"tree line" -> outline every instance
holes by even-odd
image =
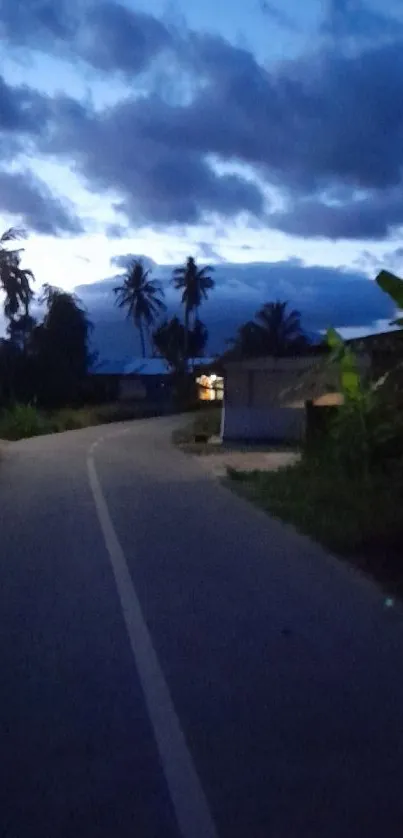
[[[0,237],[0,286],[4,300],[4,314],[7,324],[7,337],[0,340],[0,399],[3,404],[15,402],[36,403],[43,407],[50,408],[80,402],[83,393],[88,369],[94,357],[90,350],[90,336],[92,325],[85,310],[77,296],[50,285],[43,285],[38,295],[33,290],[34,277],[33,271],[21,267],[23,248],[13,246],[14,242],[24,238],[23,230],[9,229]],[[40,319],[33,315],[33,303],[38,303],[41,313]]]
[[[186,370],[189,360],[203,354],[208,340],[208,332],[199,315],[201,306],[215,286],[212,266],[198,267],[194,258],[190,256],[184,265],[173,270],[172,279],[172,286],[180,292],[184,315],[182,323],[178,315],[168,319],[164,316],[166,309],[164,288],[160,282],[151,278],[151,269],[146,269],[141,259],[132,260],[118,285],[114,289],[118,306],[126,311],[127,317],[132,320],[139,333],[143,358],[147,355],[147,339],[150,348],[166,359],[171,368],[178,370]]]
[[[175,289],[180,291],[184,313],[183,322],[176,316],[161,321],[161,316],[166,310],[164,289],[161,283],[151,278],[151,270],[145,268],[141,260],[135,259],[129,265],[121,283],[114,290],[119,307],[126,310],[127,315],[139,332],[143,357],[146,357],[146,335],[151,349],[155,349],[175,369],[186,368],[189,360],[203,355],[208,339],[208,329],[200,318],[200,308],[216,285],[212,275],[215,270],[210,266],[198,267],[193,257],[189,257],[184,266],[173,269],[172,282]],[[309,344],[301,326],[301,314],[295,310],[290,310],[287,302],[276,301],[265,304],[256,314],[255,318],[242,325],[234,338],[228,341],[227,357],[238,358],[271,355],[277,356],[300,353],[307,350]]]
[[[76,295],[47,284],[35,295],[33,272],[21,266],[23,248],[14,244],[25,237],[23,231],[10,228],[0,237],[0,288],[3,293],[7,336],[0,340],[0,398],[2,403],[17,401],[37,403],[46,408],[78,403],[84,398],[88,369],[96,358],[90,347],[92,325],[84,306]],[[208,342],[208,331],[200,316],[201,308],[215,287],[214,270],[211,266],[199,266],[191,255],[183,265],[173,270],[171,284],[181,295],[182,315],[168,318],[163,285],[155,278],[140,258],[132,260],[114,288],[116,305],[124,311],[139,334],[142,355],[156,354],[164,358],[172,370],[186,377],[191,359],[203,356]],[[253,357],[270,354],[279,355],[304,351],[308,344],[302,330],[299,311],[290,310],[286,302],[266,303],[254,319],[241,326],[235,338],[228,342],[225,355],[232,358]]]

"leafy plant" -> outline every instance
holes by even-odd
[[[376,278],[377,285],[396,303],[398,310],[403,310],[403,280],[387,270],[382,270]],[[391,325],[395,325],[403,327],[403,317],[400,316],[392,321]]]
[[[356,354],[347,345],[339,333],[333,327],[327,330],[327,343],[331,351],[330,362],[335,363],[339,366],[341,391],[345,399],[351,399],[358,402],[363,396],[363,388]]]
[[[330,362],[338,365],[340,377],[340,388],[344,401],[336,413],[330,428],[330,437],[326,451],[327,459],[332,458],[339,466],[351,473],[361,474],[362,478],[368,478],[374,470],[389,468],[403,455],[403,421],[390,400],[385,396],[384,387],[388,374],[373,382],[366,381],[361,373],[358,357],[334,329],[328,329],[327,342],[331,349]]]

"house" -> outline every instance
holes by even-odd
[[[322,356],[311,355],[307,356],[277,358],[269,357],[225,362],[224,387],[225,394],[222,421],[222,437],[224,441],[246,440],[250,441],[297,442],[304,439],[306,431],[306,401],[321,405],[333,406],[341,403],[342,397],[339,392],[338,373],[337,369],[327,363],[327,359]],[[367,354],[362,353],[359,357],[359,364],[362,371],[369,370],[370,360]]]
[[[105,361],[97,363],[90,373],[93,384],[104,400],[135,401],[140,401],[157,406],[170,403],[173,391],[172,371],[165,360],[159,357],[150,358],[127,358],[122,361]],[[212,400],[217,392],[217,399],[222,393],[222,383],[220,388],[220,378],[213,371],[215,362],[213,358],[196,358],[191,361],[191,375],[195,377],[198,384],[199,399]]]
[[[371,361],[371,374],[375,380],[403,361],[403,329],[396,329],[356,338],[351,338],[345,342],[356,352],[368,354]]]
[[[90,372],[90,377],[96,384],[98,391],[103,393],[105,400],[134,401],[148,402],[153,404],[162,403],[169,401],[171,393],[169,370],[165,361],[160,358],[126,358],[121,361],[117,360],[98,362]]]

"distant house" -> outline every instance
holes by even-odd
[[[103,391],[107,400],[131,401],[164,402],[170,398],[170,383],[169,370],[165,361],[160,358],[126,358],[121,361],[115,360],[98,362],[90,372],[91,377],[96,382],[98,389]]]
[[[158,405],[170,401],[172,394],[172,371],[165,360],[159,357],[151,358],[127,358],[122,361],[117,360],[98,362],[89,373],[98,390],[104,392],[106,400],[133,401],[142,401]],[[196,358],[191,361],[191,374],[195,377],[198,384],[200,399],[214,399],[216,393],[220,394],[220,378],[213,373],[215,361],[213,358]]]
[[[341,403],[342,397],[338,390],[338,374],[336,369],[327,364],[326,358],[311,355],[306,357],[280,358],[270,357],[240,361],[226,362],[224,375],[225,389],[224,407],[222,419],[222,437],[224,441],[236,440],[285,442],[300,442],[306,435],[306,402],[310,401],[319,405],[333,406]],[[370,361],[368,355],[361,353],[359,361],[362,371],[369,369]]]

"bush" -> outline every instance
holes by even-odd
[[[221,409],[217,408],[211,409],[207,408],[207,409],[199,413],[194,422],[194,432],[198,434],[206,434],[208,437],[220,434],[221,420]]]
[[[73,430],[77,430],[96,425],[151,417],[160,415],[158,409],[150,408],[142,404],[118,402],[96,406],[86,406],[78,408],[68,407],[46,413],[37,409],[34,405],[17,404],[0,412],[0,439],[17,440],[23,438],[49,433],[56,433]]]
[[[221,408],[214,407],[200,410],[192,420],[182,428],[174,431],[172,435],[173,442],[177,445],[192,445],[199,437],[206,441],[212,436],[219,435],[221,424]]]
[[[93,409],[93,424],[106,424],[115,422],[126,421],[142,417],[147,418],[147,414],[152,416],[152,410],[147,410],[146,405],[127,402],[115,402],[110,404],[101,405]]]
[[[346,557],[361,569],[370,573],[388,588],[394,589],[403,595],[403,564],[401,558],[401,547],[403,535],[403,521],[401,513],[403,501],[403,472],[391,479],[380,474],[373,475],[369,481],[363,480],[361,474],[349,475],[333,460],[327,461],[323,455],[316,460],[312,457],[303,459],[299,464],[273,472],[227,472],[233,488],[267,510],[271,514],[293,524],[302,532],[311,536],[333,551]]]
[[[10,440],[16,440],[48,433],[52,432],[52,425],[48,418],[33,405],[15,404],[15,405],[0,412],[0,437]]]
[[[51,423],[53,432],[60,432],[81,429],[93,424],[97,424],[94,420],[95,416],[95,412],[89,408],[80,408],[76,409],[72,408],[63,408],[51,414]]]

